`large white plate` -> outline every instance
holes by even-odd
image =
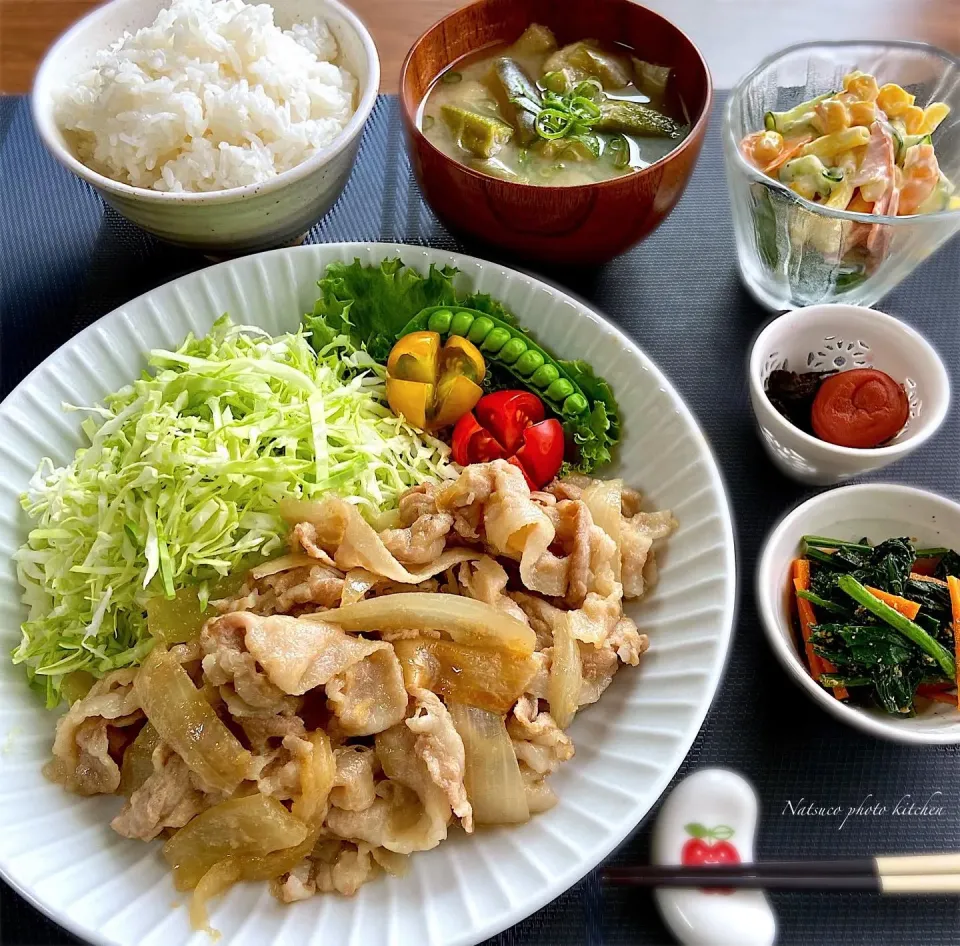
[[[735,599],[735,561],[730,513],[720,476],[705,439],[688,409],[658,369],[629,339],[578,301],[528,276],[469,257],[423,248],[382,244],[341,244],[287,249],[235,260],[183,277],[134,300],[80,333],[37,368],[0,406],[0,645],[5,655],[18,642],[21,612],[11,555],[24,539],[27,523],[16,500],[43,455],[66,463],[80,444],[78,415],[62,413],[60,403],[89,404],[132,380],[141,371],[148,348],[177,345],[189,330],[202,335],[222,312],[275,333],[295,329],[300,314],[314,305],[317,280],[327,262],[358,257],[367,264],[398,254],[410,265],[452,264],[460,268],[462,282],[498,297],[561,356],[585,358],[612,382],[622,407],[625,435],[616,472],[645,491],[653,508],[673,508],[681,525],[661,560],[661,583],[650,600],[629,611],[652,641],[639,669],[624,668],[600,702],[579,714],[571,730],[577,754],[552,780],[561,802],[524,826],[465,835],[458,829],[435,850],[416,855],[405,879],[385,878],[364,886],[352,900],[324,895],[292,906],[281,906],[261,884],[236,888],[214,908],[213,925],[223,931],[223,943],[268,946],[287,944],[467,946],[495,934],[549,902],[591,869],[634,829],[675,774],[699,729],[719,682],[731,636]],[[117,798],[80,799],[45,781],[40,771],[51,744],[53,719],[28,691],[20,670],[1,659],[0,675],[0,872],[15,888],[63,926],[94,943],[128,946],[209,945],[204,934],[192,934],[160,854],[160,847],[122,839],[107,824],[119,806]]]

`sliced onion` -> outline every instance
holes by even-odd
[[[291,813],[305,823],[318,825],[326,814],[328,797],[333,785],[336,774],[336,764],[328,736],[322,729],[309,734],[308,738],[313,746],[313,753],[310,762],[301,766],[301,795],[293,800]]]
[[[410,629],[419,631],[443,630],[459,643],[504,647],[526,656],[532,653],[536,644],[535,633],[519,620],[484,602],[456,595],[413,592],[383,596],[301,618],[307,620],[313,618],[335,624],[348,631],[368,631]]]
[[[146,602],[148,632],[162,645],[167,647],[197,638],[206,619],[212,615],[212,611],[205,614],[200,602],[196,585],[179,589],[171,599],[159,594],[150,598]]]
[[[317,564],[318,560],[304,553],[291,553],[263,563],[252,568],[249,574],[255,581],[266,577],[299,567],[311,566]]]
[[[212,788],[232,792],[246,776],[251,756],[222,722],[172,654],[157,646],[149,655],[135,678],[134,686],[144,712],[162,740],[174,749],[190,769]]]
[[[557,804],[558,799],[555,793],[549,785],[546,778],[525,765],[520,767],[524,782],[527,801],[531,815],[543,812],[552,808]]]
[[[622,479],[597,480],[583,490],[582,499],[589,510],[595,524],[614,540],[617,550],[614,562],[614,578],[620,581],[621,565],[620,534],[621,522],[621,504],[623,483]]]
[[[207,907],[208,902],[214,897],[220,895],[240,880],[257,881],[266,881],[275,879],[291,870],[312,852],[319,833],[315,830],[307,835],[302,843],[261,856],[246,855],[226,857],[213,865],[203,876],[194,889],[189,910],[191,924],[194,929],[216,937],[218,932],[210,928]]]
[[[222,802],[196,816],[168,840],[163,849],[164,856],[172,868],[176,889],[193,890],[212,866],[227,857],[259,857],[300,845],[308,837],[308,826],[294,816],[276,799],[258,793]]]
[[[464,745],[465,755],[465,771],[464,782],[476,824],[516,824],[529,820],[530,815],[525,788],[515,753],[502,716],[474,707],[453,703],[446,706]]]
[[[121,778],[118,793],[130,797],[153,773],[152,754],[161,741],[158,733],[151,723],[147,722],[142,728],[134,740],[124,751],[121,767]]]
[[[572,721],[579,705],[579,698],[582,682],[582,666],[579,646],[571,630],[569,616],[565,615],[562,620],[557,621],[553,630],[553,652],[547,689],[547,698],[550,708],[550,713],[557,725],[562,729],[567,728]]]
[[[390,553],[379,536],[363,518],[355,506],[337,497],[329,497],[321,501],[284,500],[279,503],[280,514],[290,523],[308,522],[316,528],[318,544],[328,550],[335,550],[334,561],[344,571],[359,567],[402,584],[417,584],[444,571],[454,564],[479,558],[480,553],[467,549],[450,549],[445,551],[433,562],[416,569],[407,569]]]
[[[372,573],[363,568],[355,568],[346,573],[341,598],[341,605],[347,605],[362,600],[365,596],[377,583],[380,579]]]
[[[204,932],[213,938],[219,938],[219,932],[210,927],[207,905],[210,900],[223,893],[241,879],[239,859],[234,857],[226,857],[211,866],[196,885],[189,906],[189,918],[193,930]]]
[[[241,866],[242,879],[253,881],[272,880],[290,871],[312,852],[319,836],[321,829],[312,829],[300,844],[280,849],[264,855],[246,855],[238,858]]]
[[[427,638],[414,638],[392,642],[403,669],[406,688],[426,688],[442,696],[446,701],[474,706],[496,713],[507,713],[525,691],[536,670],[536,664],[529,655],[521,655],[515,651],[491,647],[483,647]]]

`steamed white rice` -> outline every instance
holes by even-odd
[[[335,139],[353,114],[357,79],[334,62],[338,54],[337,43],[325,23],[317,21],[285,31],[274,24],[272,8],[266,4],[249,5],[239,0],[174,0],[151,25],[123,37],[96,56],[95,67],[77,77],[58,97],[56,115],[59,126],[71,134],[78,158],[100,173],[127,184],[164,191],[210,191],[264,182],[308,159]]]

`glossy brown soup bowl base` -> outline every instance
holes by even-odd
[[[426,31],[413,45],[402,66],[400,86],[401,107],[414,170],[425,197],[440,219],[453,230],[525,257],[549,262],[594,264],[610,260],[650,234],[676,205],[691,175],[706,132],[712,97],[712,81],[702,54],[684,33],[661,16],[628,0],[479,0],[448,15]],[[432,83],[446,68],[469,54],[515,41],[531,22],[549,26],[561,46],[585,38],[628,47],[637,57],[673,68],[671,94],[682,100],[693,127],[673,151],[647,168],[603,182],[568,186],[541,186],[501,180],[476,172],[438,150],[417,127],[417,112]]]

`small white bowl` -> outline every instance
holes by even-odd
[[[120,38],[125,31],[134,31],[151,23],[170,0],[113,0],[90,13],[66,32],[47,53],[38,71],[32,94],[33,119],[47,148],[66,167],[94,187],[108,204],[135,224],[165,240],[199,250],[221,254],[245,253],[294,243],[336,202],[353,168],[363,126],[375,103],[380,77],[380,65],[373,38],[357,16],[337,0],[270,0],[279,26],[288,30],[294,23],[308,23],[315,16],[327,21],[340,49],[339,62],[359,80],[355,114],[332,143],[302,163],[264,183],[202,193],[169,193],[119,183],[89,168],[77,159],[54,120],[54,95],[82,71],[92,66],[96,52]]]
[[[772,648],[789,675],[820,706],[841,721],[870,734],[895,741],[918,744],[960,744],[960,711],[944,703],[929,703],[915,718],[897,719],[876,708],[862,708],[841,703],[811,678],[799,646],[792,616],[792,598],[789,585],[791,562],[800,554],[802,535],[815,534],[854,541],[866,535],[875,544],[892,537],[908,536],[920,547],[960,547],[960,504],[933,493],[901,485],[870,483],[843,487],[821,493],[790,511],[770,533],[760,559],[756,580],[757,601],[762,622]]]
[[[773,463],[788,476],[805,483],[827,485],[885,467],[917,449],[933,435],[946,417],[950,399],[950,379],[936,351],[920,333],[893,317],[868,308],[846,304],[825,304],[795,309],[771,321],[754,340],[748,366],[751,401],[761,440]],[[905,386],[910,410],[907,424],[889,444],[867,450],[829,444],[799,429],[777,411],[763,390],[771,371],[782,368],[798,372],[813,370],[845,370],[862,367],[877,367]]]

